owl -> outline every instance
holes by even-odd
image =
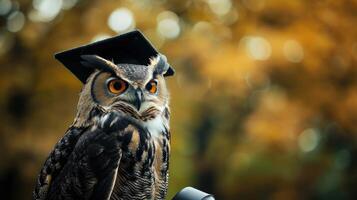
[[[53,200],[62,199],[104,199],[111,200],[128,199],[132,200],[141,199],[164,199],[167,193],[170,149],[170,133],[169,122],[170,118],[169,103],[169,93],[165,82],[165,78],[174,74],[174,70],[168,63],[166,57],[158,53],[146,38],[138,30],[56,54],[55,57],[65,65],[84,85],[80,94],[76,116],[73,123],[55,146],[45,162],[39,174],[33,194],[33,199],[40,200],[49,199]]]

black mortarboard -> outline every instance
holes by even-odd
[[[57,59],[67,68],[83,83],[85,83],[87,79],[93,71],[94,69],[85,66],[81,64],[82,59],[81,56],[84,55],[97,55],[116,64],[124,63],[128,64],[132,64],[147,65],[150,63],[150,58],[157,56],[159,54],[156,50],[140,31],[136,30],[121,35],[110,38],[96,42],[83,46],[65,51],[55,54],[55,58]],[[166,76],[170,76],[174,74],[174,70],[170,67],[164,75]]]

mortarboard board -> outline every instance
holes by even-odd
[[[67,68],[83,83],[85,83],[87,78],[93,73],[93,68],[87,67],[80,63],[82,60],[81,55],[97,55],[103,58],[111,61],[117,64],[122,64],[124,63],[129,64],[148,65],[150,62],[150,58],[157,56],[159,54],[156,50],[140,31],[136,30],[121,35],[110,38],[96,42],[83,46],[72,49],[55,54],[55,58],[57,59]],[[163,76],[170,76],[174,74],[174,71],[171,66]]]

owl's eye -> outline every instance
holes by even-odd
[[[151,80],[146,86],[146,88],[149,92],[153,94],[156,93],[157,89],[157,81],[155,80]]]
[[[116,78],[113,78],[108,80],[108,84],[107,85],[110,92],[114,94],[120,94],[122,93],[127,89],[128,85],[124,80]]]

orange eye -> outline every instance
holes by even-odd
[[[120,94],[124,92],[127,88],[127,86],[128,86],[126,82],[120,79],[115,79],[117,78],[110,80],[108,82],[108,88],[111,93],[116,94]]]
[[[157,89],[157,81],[155,80],[151,80],[146,86],[146,88],[149,92],[153,94],[156,93]]]

